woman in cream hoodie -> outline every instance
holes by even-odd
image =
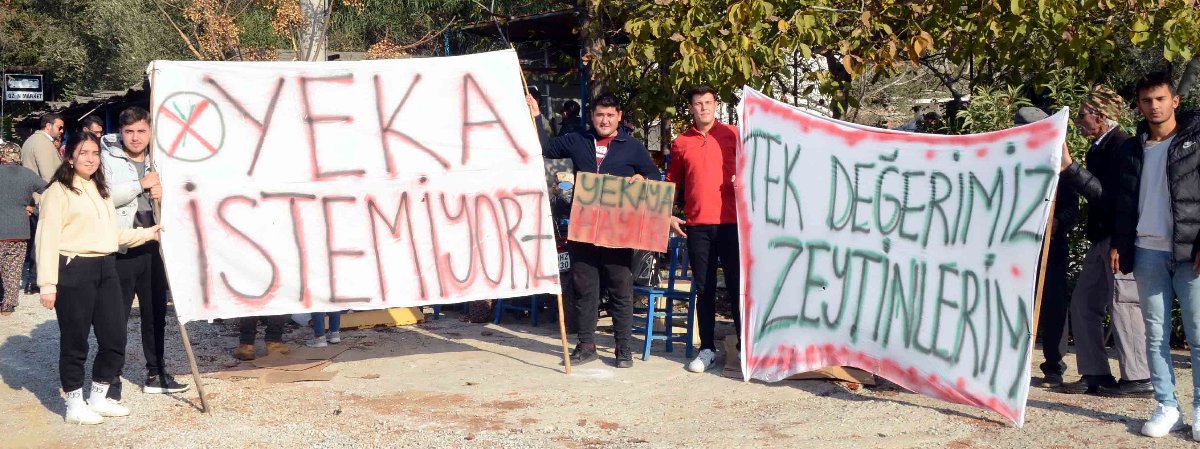
[[[139,229],[118,229],[114,209],[101,168],[99,140],[92,134],[78,133],[66,153],[66,162],[57,169],[41,200],[39,221],[35,239],[38,271],[37,283],[41,289],[41,302],[46,307],[55,310],[60,330],[59,374],[67,405],[66,422],[97,425],[106,416],[124,416],[130,414],[127,408],[105,397],[110,383],[122,372],[126,343],[126,329],[120,285],[115,266],[115,254],[119,245],[136,246],[158,238],[159,226]],[[92,373],[92,384],[89,401],[83,400],[84,366],[89,351],[88,336],[93,327],[98,345]]]

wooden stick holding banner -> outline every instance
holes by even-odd
[[[181,335],[181,341],[185,351],[195,386],[201,402],[201,412],[207,414],[210,410],[198,367],[185,322],[179,319],[179,328]],[[148,171],[155,171],[153,133],[151,133],[151,141],[147,149]],[[150,104],[152,108],[155,104],[154,81],[157,70],[152,62],[150,73]],[[151,203],[156,223],[161,223],[161,200],[155,200]],[[165,256],[160,243],[159,247],[160,259],[165,266]],[[164,278],[167,282],[167,290],[170,291],[170,278],[164,274]]]
[[[556,296],[557,300],[557,312],[561,343],[563,351],[563,361],[565,374],[571,374],[570,353],[565,324],[563,301],[563,295],[561,293]],[[529,95],[528,90],[528,85],[523,70],[519,70],[522,83],[522,91],[525,95]],[[535,129],[539,126],[536,119],[530,117]],[[515,47],[510,44],[511,49],[516,52]],[[560,286],[562,273],[560,271]]]
[[[1055,199],[1051,199],[1051,203],[1049,209],[1049,217],[1047,221],[1045,235],[1043,236],[1042,251],[1040,262],[1037,287],[1033,305],[1033,316],[1030,340],[1031,346],[1036,341],[1040,315],[1040,307],[1046,281],[1046,267],[1048,260],[1049,247],[1052,239],[1052,227],[1054,220],[1054,216],[1056,203]]]

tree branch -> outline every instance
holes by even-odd
[[[1188,62],[1184,71],[1178,84],[1178,91],[1183,98],[1187,99],[1196,86],[1197,81],[1200,76],[1200,56],[1195,56]]]
[[[156,7],[175,30],[188,48],[198,60],[205,60],[204,56],[199,52],[188,37],[183,31],[163,8],[158,0],[152,0]]]

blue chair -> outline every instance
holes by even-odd
[[[666,344],[666,352],[672,352],[674,342],[686,342],[685,358],[691,358],[694,349],[693,340],[696,300],[696,295],[694,282],[686,291],[675,288],[678,281],[691,281],[692,277],[688,266],[686,237],[671,237],[668,245],[669,273],[666,288],[656,285],[634,287],[634,295],[646,295],[647,308],[635,308],[635,314],[645,313],[645,326],[634,326],[633,331],[643,333],[645,340],[642,360],[648,360],[653,340],[663,340]],[[673,330],[677,314],[674,311],[675,301],[687,301],[686,330],[682,335],[676,335]],[[664,318],[664,329],[661,334],[654,331],[654,321],[660,317]],[[661,305],[664,310],[657,309]]]
[[[493,323],[499,325],[503,311],[516,311],[529,312],[531,320],[531,325],[535,327],[538,325],[537,312],[538,314],[538,300],[537,295],[530,295],[532,296],[503,299],[497,299],[494,304],[494,316]],[[523,298],[528,298],[529,302],[528,306],[510,304],[506,304],[506,301],[514,301]]]

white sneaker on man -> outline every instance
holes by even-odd
[[[326,341],[326,336],[319,336],[309,340],[304,344],[308,347],[317,348],[323,348],[328,346],[327,339]]]
[[[90,425],[99,424],[103,422],[104,418],[91,409],[85,401],[83,397],[83,390],[81,388],[76,390],[64,393],[66,404],[65,422]]]
[[[1154,438],[1163,437],[1174,431],[1183,429],[1185,425],[1178,407],[1169,407],[1163,404],[1159,403],[1151,419],[1146,422],[1141,429],[1141,433],[1146,436]]]
[[[700,373],[712,368],[715,364],[715,352],[710,349],[702,349],[694,359],[686,365],[686,369],[690,372],[696,373]]]
[[[120,417],[129,415],[130,411],[125,407],[113,400],[106,397],[109,386],[108,384],[93,382],[91,391],[87,402],[90,409],[101,416],[108,417]]]
[[[1192,430],[1192,437],[1193,441],[1200,441],[1200,422],[1200,407],[1194,407],[1193,411]]]
[[[328,335],[327,342],[330,344],[339,344],[342,340],[340,335],[340,331],[331,331]]]

